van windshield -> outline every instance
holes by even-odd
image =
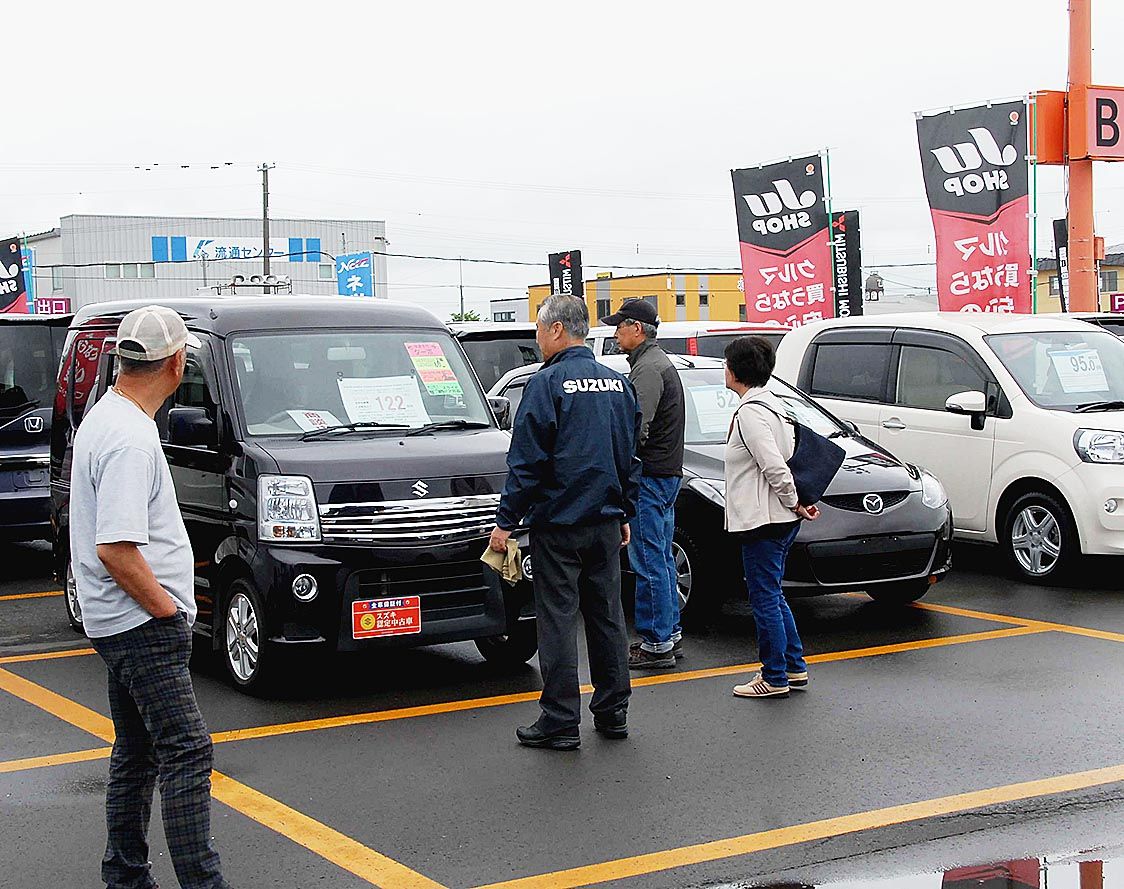
[[[738,395],[725,387],[725,377],[723,368],[681,369],[680,374],[686,398],[686,418],[685,443],[691,445],[722,443],[726,441],[732,416],[740,400]],[[788,414],[797,421],[825,437],[848,432],[829,415],[797,390],[773,377],[766,388],[779,398]]]
[[[51,328],[26,322],[0,325],[0,418],[11,418],[25,411],[50,404],[54,395],[62,341],[65,331],[61,331],[53,338]]]
[[[233,337],[230,346],[247,432],[250,436],[293,435],[348,423],[417,427],[452,421],[491,425],[491,414],[459,349],[448,333],[433,330],[352,332],[311,330],[297,334],[258,334]]]
[[[1116,336],[1091,326],[1087,332],[1059,331],[1001,334],[986,337],[986,342],[1031,401],[1041,408],[1069,411],[1108,408],[1124,400],[1124,343]]]

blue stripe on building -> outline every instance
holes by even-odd
[[[171,259],[175,262],[183,262],[187,260],[187,254],[186,237],[171,237]]]
[[[152,252],[152,262],[167,262],[169,258],[169,238],[162,236],[154,236],[151,238]]]
[[[289,261],[294,262],[302,262],[306,259],[303,254],[304,249],[303,240],[299,238],[288,238],[288,245]]]
[[[320,262],[323,258],[320,253],[321,249],[321,240],[318,238],[305,239],[305,247],[306,261],[311,262]]]

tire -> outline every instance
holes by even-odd
[[[921,580],[907,581],[880,585],[867,589],[867,593],[877,604],[891,606],[905,606],[922,598],[932,588],[927,578]]]
[[[721,591],[724,587],[722,575],[715,564],[717,560],[712,553],[709,558],[706,552],[689,532],[677,525],[674,530],[672,548],[677,570],[677,587],[681,622],[699,622],[710,618],[719,610],[722,600]]]
[[[517,621],[507,634],[474,640],[478,650],[488,663],[504,668],[517,668],[527,663],[536,654],[538,646],[536,620],[531,620]]]
[[[279,655],[264,638],[261,623],[264,612],[259,594],[250,584],[243,580],[235,580],[223,600],[222,619],[217,625],[218,652],[228,675],[237,687],[251,694],[260,694],[271,688],[275,681]]]
[[[77,597],[76,584],[70,559],[68,558],[66,565],[66,571],[64,591],[64,604],[69,625],[77,633],[85,635],[80,604]]]
[[[1002,544],[1012,571],[1018,579],[1035,584],[1056,583],[1069,574],[1080,553],[1076,529],[1064,502],[1049,494],[1033,492],[1020,497],[1011,505],[1004,522]]]

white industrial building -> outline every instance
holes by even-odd
[[[57,312],[73,311],[92,303],[134,298],[155,301],[205,292],[230,281],[234,275],[261,275],[263,270],[262,219],[138,216],[73,215],[62,218],[57,228],[25,238],[32,255],[33,295],[39,305]],[[294,294],[331,295],[338,293],[334,257],[344,253],[373,252],[375,296],[387,297],[386,229],[383,221],[284,219],[270,219],[270,273],[290,278]]]
[[[527,322],[529,318],[529,301],[527,296],[508,299],[495,299],[490,301],[490,313],[492,322]]]

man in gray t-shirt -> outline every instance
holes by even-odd
[[[175,311],[154,305],[128,314],[119,327],[115,352],[120,366],[116,385],[87,411],[74,439],[70,510],[71,559],[85,630],[108,669],[109,702],[116,735],[107,784],[107,850],[102,863],[102,878],[109,888],[156,885],[150,872],[147,832],[155,780],[159,778],[165,832],[177,878],[184,889],[226,889],[210,834],[211,739],[196,702],[188,665],[195,614],[193,555],[153,417],[182,381],[187,347],[201,347]]]

